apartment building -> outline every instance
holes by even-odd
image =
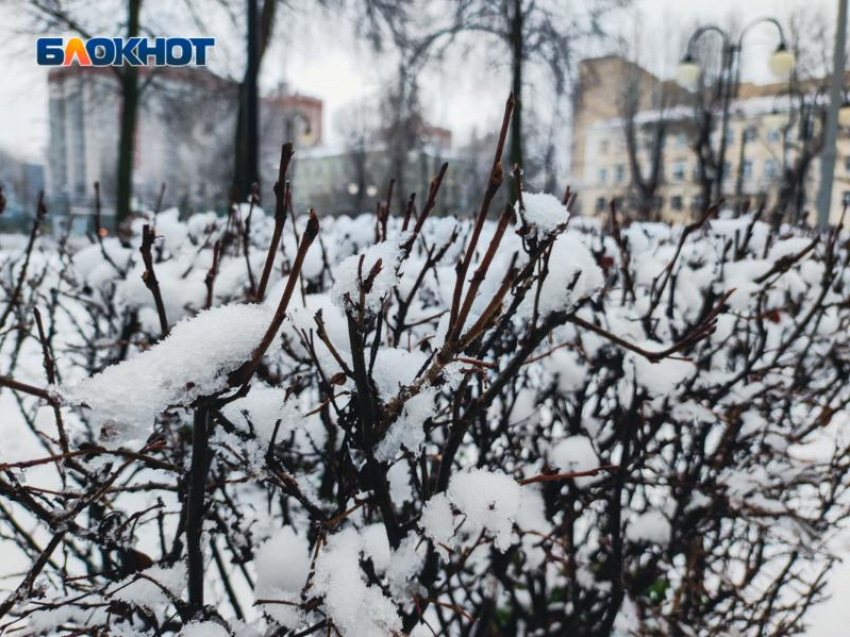
[[[635,190],[626,139],[626,120],[623,116],[623,87],[627,81],[640,80],[629,86],[640,86],[639,108],[634,116],[638,163],[646,172],[651,167],[650,149],[653,130],[663,117],[665,129],[661,178],[651,212],[654,217],[671,220],[684,220],[703,207],[697,156],[694,149],[695,123],[694,95],[667,80],[663,80],[617,55],[581,61],[574,101],[571,172],[578,191],[577,207],[582,214],[594,214],[607,210],[611,200],[626,209],[634,206]],[[793,166],[803,139],[813,139],[818,133],[825,101],[813,96],[808,113],[801,115],[786,83],[760,85],[742,82],[731,106],[727,134],[722,191],[725,200],[732,203],[745,199],[771,207],[777,203],[785,169]],[[850,202],[850,128],[840,127],[831,216],[834,221],[839,218],[845,202]],[[805,172],[802,187],[785,215],[814,211],[820,171],[819,161],[816,154]],[[718,113],[716,130],[712,133],[712,148],[718,148],[720,141],[720,118]],[[658,107],[658,94],[666,90],[667,99],[663,110]]]
[[[142,88],[136,131],[133,172],[133,194],[138,206],[153,206],[158,198],[162,184],[166,184],[164,206],[179,206],[186,211],[227,208],[233,175],[238,84],[200,67],[168,67],[156,69],[141,68],[140,84]],[[77,231],[85,231],[92,220],[94,182],[101,182],[104,217],[112,216],[117,176],[117,158],[121,105],[117,75],[109,68],[71,66],[53,69],[48,76],[50,126],[46,188],[51,214],[71,217]],[[290,92],[284,84],[274,94],[260,98],[260,164],[264,200],[273,200],[272,185],[277,175],[281,143],[294,138],[301,148],[321,144],[323,131],[323,101]]]

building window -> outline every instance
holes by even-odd
[[[732,174],[730,162],[726,161],[723,163],[722,170],[721,179],[724,180],[728,178]]]
[[[745,142],[749,142],[753,141],[757,139],[757,130],[755,126],[749,126],[744,129],[743,134],[743,139]]]
[[[677,181],[684,181],[687,169],[686,163],[683,161],[678,161],[674,163],[673,170],[673,179]]]
[[[684,133],[679,133],[677,136],[677,147],[680,149],[685,149],[688,144],[687,135]]]
[[[765,179],[775,179],[778,174],[778,161],[774,159],[770,159],[765,162],[764,173]]]
[[[698,195],[699,196],[694,196],[691,201],[691,207],[692,209],[697,211],[702,209],[702,197]]]
[[[768,143],[779,143],[782,136],[781,132],[777,129],[772,129],[767,132],[766,136]]]
[[[845,172],[850,172],[850,156],[844,158],[844,166]]]
[[[745,180],[749,180],[752,178],[753,168],[753,162],[750,160],[744,160],[742,167],[742,178]]]
[[[605,154],[607,154],[609,150],[609,140],[607,139],[602,139],[599,145],[599,149],[600,153]]]
[[[597,212],[604,212],[606,206],[606,202],[605,198],[601,197],[599,197],[596,201],[596,205],[595,207]]]
[[[842,205],[846,206],[850,206],[850,191],[844,191],[842,195]]]
[[[615,183],[622,183],[625,179],[625,166],[622,164],[618,164],[615,169]]]
[[[673,196],[671,199],[671,208],[675,211],[681,211],[683,207],[683,198],[680,196]]]
[[[607,181],[607,169],[602,168],[604,169],[600,169],[598,175],[600,184],[605,184]]]

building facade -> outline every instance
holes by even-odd
[[[419,134],[420,144],[403,159],[403,165],[396,165],[387,145],[379,140],[365,140],[343,148],[319,146],[298,154],[298,161],[293,164],[293,194],[296,205],[310,205],[325,215],[356,214],[363,212],[375,212],[377,202],[385,202],[387,188],[391,179],[396,179],[394,211],[399,211],[411,192],[417,192],[421,204],[427,194],[430,182],[439,171],[442,163],[451,160],[452,165],[441,187],[440,208],[452,209],[460,205],[461,195],[458,177],[461,169],[451,151],[452,131],[427,124]]]
[[[627,142],[627,121],[623,104],[623,86],[641,86],[637,112],[632,111],[635,133],[637,164],[646,172],[653,167],[652,137],[663,120],[663,150],[659,181],[650,217],[684,221],[705,207],[695,140],[698,130],[694,95],[615,55],[581,61],[573,106],[571,173],[578,190],[577,208],[584,214],[597,214],[607,210],[612,200],[622,209],[634,208],[636,190]],[[722,186],[723,200],[734,206],[747,199],[770,210],[781,204],[784,218],[798,218],[808,211],[813,219],[820,171],[816,145],[826,102],[817,93],[818,82],[810,81],[796,91],[811,91],[811,98],[793,95],[788,83],[758,85],[742,82],[730,108]],[[839,220],[845,202],[850,202],[850,130],[840,127],[831,212],[832,221]],[[804,164],[798,188],[788,202],[787,183]],[[710,146],[716,149],[720,142],[720,116],[718,112]],[[657,95],[665,90],[668,98],[662,110],[658,104]]]
[[[234,164],[234,142],[239,85],[200,67],[171,68],[141,69],[141,90],[133,165],[133,194],[139,208],[155,206],[165,183],[164,206],[179,206],[188,213],[194,210],[226,209]],[[49,109],[50,123],[47,174],[47,195],[52,213],[75,218],[78,230],[88,226],[93,208],[93,184],[100,181],[104,215],[112,215],[117,175],[117,159],[121,103],[117,75],[108,68],[70,66],[54,69],[49,75]],[[302,145],[314,146],[322,141],[323,104],[319,99],[280,92],[261,99],[260,165],[264,194],[271,193],[271,183],[276,178],[281,144],[293,134]]]

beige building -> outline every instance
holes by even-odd
[[[702,191],[694,142],[697,129],[693,94],[615,55],[581,61],[575,97],[571,152],[572,176],[578,191],[577,207],[582,214],[594,214],[607,210],[612,199],[622,208],[636,210],[636,195],[626,137],[624,86],[633,87],[638,105],[634,116],[638,163],[645,174],[651,169],[651,140],[660,121],[664,121],[665,131],[659,183],[650,212],[652,217],[674,220],[690,219],[693,212],[703,209]],[[771,213],[781,203],[786,219],[809,212],[809,220],[813,219],[820,169],[817,151],[813,155],[795,193],[781,192],[808,148],[817,148],[825,102],[816,89],[824,82],[809,81],[794,93],[787,83],[760,85],[742,83],[730,107],[722,195],[731,204],[747,199],[754,203],[764,202]],[[850,129],[840,127],[831,219],[838,220],[845,202],[850,202]],[[715,151],[720,145],[720,112],[710,141]],[[809,93],[805,115],[799,112],[800,93]],[[664,109],[658,108],[660,94],[666,95]]]

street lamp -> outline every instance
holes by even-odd
[[[769,59],[769,67],[771,71],[777,78],[785,80],[791,76],[795,62],[795,57],[793,53],[787,49],[784,41],[781,41],[778,47],[771,55]]]
[[[744,37],[753,27],[766,22],[773,24],[777,29],[779,37],[779,45],[769,58],[769,66],[774,74],[784,79],[790,75],[794,65],[794,54],[787,48],[783,30],[779,22],[772,18],[762,18],[749,23],[741,32],[737,41],[733,41],[725,30],[715,25],[708,25],[698,28],[690,37],[683,57],[677,71],[677,78],[680,84],[687,88],[694,88],[701,73],[695,54],[695,45],[702,36],[709,32],[714,32],[722,37],[721,62],[721,69],[716,89],[716,98],[722,103],[722,119],[720,145],[717,165],[718,169],[715,181],[715,199],[720,200],[722,192],[731,100],[737,96],[740,79],[740,55]]]
[[[700,68],[695,59],[691,53],[686,53],[678,67],[676,75],[678,83],[684,87],[689,88],[695,87],[701,73]]]

